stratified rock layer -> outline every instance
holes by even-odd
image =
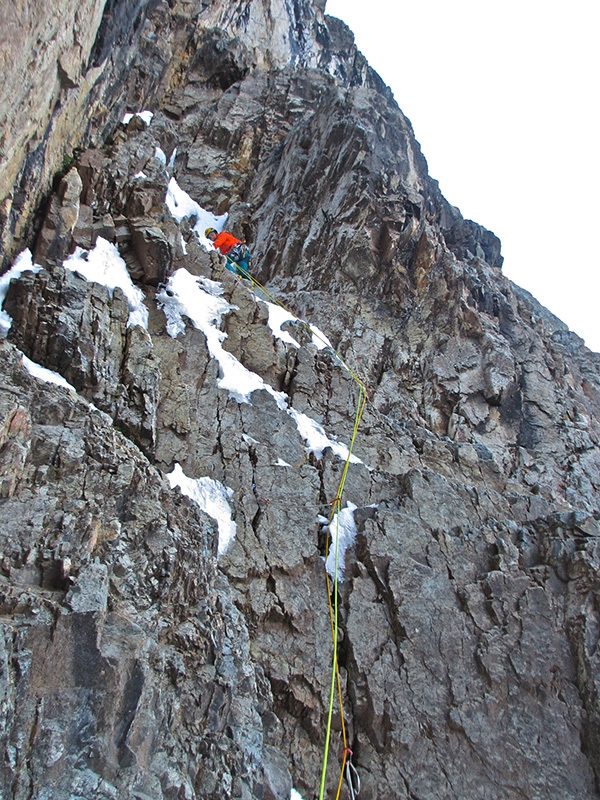
[[[7,798],[289,798],[292,783],[307,799],[317,797],[328,703],[331,636],[325,583],[323,517],[328,517],[344,464],[334,446],[351,440],[358,386],[330,347],[318,349],[304,327],[287,323],[297,346],[272,335],[267,305],[199,245],[190,218],[177,225],[164,202],[171,175],[203,207],[229,215],[227,225],[252,246],[255,275],[300,315],[323,330],[349,365],[365,378],[370,394],[345,486],[357,531],[341,583],[339,653],[348,737],[364,798],[594,800],[600,776],[599,650],[600,485],[600,358],[529,295],[503,278],[499,240],[449,206],[430,177],[409,122],[359,53],[348,30],[316,4],[255,1],[238,8],[226,3],[109,3],[84,44],[86,69],[67,40],[74,15],[64,6],[63,33],[49,40],[62,100],[38,77],[54,121],[35,152],[43,170],[19,153],[48,122],[36,117],[20,133],[6,126],[15,162],[1,173],[9,188],[19,180],[23,193],[9,197],[3,239],[9,255],[26,240],[43,269],[11,283],[4,305],[13,323],[1,348],[0,441],[3,746],[2,791]],[[169,335],[161,298],[168,277],[183,267],[230,304],[221,322],[224,349],[286,400],[263,387],[246,398],[220,387],[220,369],[205,332],[188,320],[178,336]],[[100,238],[115,243],[146,298],[148,329],[128,324],[127,298],[62,267],[75,245],[90,250]],[[177,463],[188,478],[210,478],[228,487],[237,537],[216,564],[217,525],[165,481]],[[301,413],[323,426],[332,446],[308,449],[294,420]],[[68,380],[74,391],[37,380],[23,368],[19,351]],[[326,790],[334,797],[342,746],[336,714]],[[58,165],[56,153],[70,153],[79,144],[38,219],[34,212]],[[125,102],[132,112],[147,106],[155,112],[149,127],[138,117],[119,125]],[[59,131],[71,108],[82,114],[67,139]],[[32,75],[16,61],[13,74]]]

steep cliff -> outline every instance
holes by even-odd
[[[7,55],[13,39],[31,43],[7,56],[2,97],[2,240],[7,268],[26,245],[6,289],[0,346],[1,606],[2,796],[13,798],[289,798],[292,785],[308,800],[318,796],[326,725],[332,649],[325,572],[327,522],[353,431],[358,387],[340,359],[365,379],[369,396],[346,479],[344,521],[349,540],[340,588],[339,661],[348,739],[364,798],[594,800],[600,779],[600,507],[600,358],[529,295],[503,277],[499,240],[447,203],[432,180],[409,122],[354,45],[352,33],[314,0],[250,0],[244,3],[124,0],[74,6],[66,1],[49,13],[18,6],[0,10]],[[248,240],[257,279],[309,326],[278,316],[267,294],[230,274],[202,236],[206,219]],[[342,747],[336,712],[325,795],[335,798]]]

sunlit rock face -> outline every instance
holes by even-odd
[[[123,2],[57,7],[56,18],[1,9],[8,49],[2,100],[2,237],[6,267],[27,244],[33,259],[1,292],[7,341],[0,341],[0,479],[2,760],[0,794],[7,798],[289,798],[293,785],[306,800],[318,796],[328,706],[332,647],[325,575],[326,531],[353,430],[359,387],[342,360],[365,381],[369,394],[344,492],[345,551],[340,594],[339,655],[348,741],[365,798],[584,800],[598,798],[600,739],[598,617],[600,550],[599,358],[544,308],[503,276],[499,240],[448,204],[432,179],[411,127],[387,89],[355,49],[352,34],[317,2]],[[253,249],[253,272],[272,296],[229,273],[203,236],[207,225],[225,226]],[[335,797],[342,746],[336,711],[325,796]],[[32,46],[9,57],[23,31]],[[276,310],[274,295],[307,324]]]

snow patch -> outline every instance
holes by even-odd
[[[288,398],[285,393],[276,391],[257,374],[247,369],[230,353],[223,348],[222,343],[228,335],[219,329],[222,315],[235,308],[221,297],[223,290],[221,284],[203,277],[195,277],[184,268],[180,268],[170,278],[164,290],[157,295],[157,302],[167,318],[167,333],[174,338],[185,333],[186,325],[184,317],[189,319],[196,328],[204,333],[210,355],[219,362],[221,374],[217,386],[228,391],[231,397],[242,403],[250,403],[250,396],[255,390],[264,389],[276,400],[278,407],[292,417],[308,449],[320,459],[325,447],[331,447],[334,453],[345,461],[350,454],[347,447],[329,438],[321,425],[306,415],[288,406]],[[363,463],[356,456],[350,455],[350,463]]]
[[[171,177],[168,187],[165,201],[170,212],[178,223],[185,218],[195,216],[197,220],[194,225],[194,229],[199,241],[207,251],[214,250],[212,243],[205,237],[204,232],[208,227],[212,227],[219,231],[222,229],[228,215],[217,216],[204,209],[179,187],[175,179]]]
[[[131,113],[126,113],[123,118],[122,122],[125,126],[129,123],[134,116],[138,116],[144,121],[147,126],[149,126],[154,115],[152,111],[145,110],[141,112]]]
[[[328,338],[316,325],[310,324],[310,328],[313,335],[312,340],[313,344],[317,347],[317,349],[321,350],[327,347],[331,348],[333,351],[333,346]]]
[[[171,488],[179,487],[182,493],[188,497],[198,505],[200,509],[216,520],[218,528],[218,556],[222,556],[230,546],[236,535],[236,524],[231,517],[232,512],[228,500],[233,494],[232,489],[208,477],[193,479],[186,476],[179,463],[176,463],[172,472],[167,475]]]
[[[169,279],[165,288],[157,296],[158,305],[164,312],[167,319],[167,332],[174,339],[181,333],[185,334],[186,326],[184,316],[188,318],[197,329],[202,330],[212,343],[216,333],[220,343],[227,335],[218,329],[223,315],[235,307],[220,296],[223,290],[219,283],[194,276],[184,268],[179,268]]]
[[[177,148],[174,148],[174,149],[169,160],[168,167],[170,170],[174,169],[175,161],[177,153]]]
[[[292,787],[290,796],[290,800],[303,800],[302,796],[293,788]]]
[[[219,296],[222,292],[221,285],[206,278],[197,278],[181,267],[169,280],[165,289],[157,295],[157,299],[167,318],[167,332],[174,338],[180,333],[185,333],[185,324],[184,315],[191,320],[193,325],[204,333],[210,355],[220,363],[221,375],[217,385],[221,388],[227,390],[234,399],[241,403],[250,403],[250,394],[259,389],[265,389],[275,398],[281,409],[287,406],[284,393],[274,391],[260,376],[244,367],[234,356],[221,346],[227,334],[218,328],[223,314],[235,308]]]
[[[300,347],[299,344],[288,331],[282,330],[282,325],[288,321],[301,321],[295,315],[279,305],[260,299],[259,302],[264,302],[268,307],[269,317],[267,322],[275,337],[296,347]],[[312,342],[319,351],[328,347],[333,350],[333,346],[328,338],[316,325],[304,323],[312,334]]]
[[[5,300],[11,280],[19,278],[24,271],[31,271],[37,274],[43,267],[33,264],[32,255],[30,249],[25,249],[16,258],[13,265],[10,270],[0,277],[0,334],[5,338],[12,324],[12,318],[3,309],[3,304]]]
[[[300,347],[299,343],[292,337],[290,333],[281,329],[281,326],[287,321],[292,321],[297,320],[295,316],[281,307],[268,301],[260,300],[266,304],[268,308],[268,324],[272,332],[275,337],[296,347]]]
[[[144,293],[134,285],[116,246],[99,236],[94,248],[89,252],[77,246],[75,251],[64,263],[64,267],[80,274],[89,281],[98,283],[107,287],[112,297],[115,288],[119,287],[127,298],[129,310],[128,326],[137,325],[147,329],[148,321],[148,309],[143,305]]]
[[[357,531],[354,515],[354,510],[358,507],[348,501],[346,508],[341,510],[333,516],[329,529],[330,535],[330,546],[328,555],[326,561],[326,568],[329,575],[334,578],[335,574],[336,552],[337,547],[338,582],[343,582],[343,574],[345,567],[345,554],[347,549],[353,545],[356,537]]]
[[[161,162],[165,167],[167,163],[167,161],[166,156],[164,152],[160,147],[156,146],[155,149],[155,158]]]
[[[347,460],[349,455],[349,450],[346,446],[331,439],[327,436],[322,426],[314,420],[293,408],[288,408],[287,412],[295,421],[300,434],[307,444],[308,449],[314,453],[318,460],[321,458],[324,450],[329,446],[341,460]],[[354,455],[350,455],[350,463],[363,463],[359,458]]]
[[[42,366],[32,361],[23,354],[22,359],[23,365],[32,376],[42,381],[55,384],[71,391],[76,392],[75,387],[70,384],[61,375]]]

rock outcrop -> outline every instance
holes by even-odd
[[[343,494],[355,538],[346,553],[340,596],[339,656],[347,733],[364,800],[379,798],[549,800],[597,800],[600,777],[600,505],[600,359],[532,297],[503,277],[499,240],[446,202],[428,171],[409,122],[354,45],[352,33],[315,1],[252,0],[244,4],[126,0],[73,8],[64,1],[55,20],[13,15],[10,23],[44,43],[34,69],[24,53],[8,64],[3,92],[2,237],[7,265],[26,243],[40,268],[11,281],[3,307],[12,323],[0,350],[1,627],[2,795],[8,798],[289,798],[292,785],[307,799],[317,798],[329,697],[331,634],[325,579],[325,532],[353,429],[358,387],[340,359],[364,378],[370,393]],[[330,339],[328,347],[301,323],[276,323],[265,294],[233,276],[203,245],[195,227],[201,210],[176,215],[166,201],[172,178],[203,208],[220,215],[252,247],[255,275],[271,292]],[[140,324],[125,288],[85,279],[82,264],[98,252],[123,264],[142,296],[148,324]],[[329,758],[327,796],[335,796],[341,752],[338,711]],[[28,114],[5,100],[18,89],[36,111]],[[221,500],[201,509],[200,493],[213,491]],[[145,110],[154,115],[122,121],[124,113]]]

